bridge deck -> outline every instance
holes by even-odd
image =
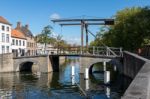
[[[87,57],[100,58],[110,58],[108,59],[117,58],[121,58],[121,56],[115,56],[111,55],[113,56],[99,55],[85,54],[53,54],[49,55],[42,55],[30,56],[26,56],[14,57],[14,59],[23,58],[28,58],[41,57],[54,56],[72,56],[83,57]]]

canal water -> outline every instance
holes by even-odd
[[[103,67],[102,63],[98,63],[93,66],[93,74],[91,75],[90,76],[89,80],[84,80],[84,76],[83,74],[79,74],[80,65],[79,61],[79,57],[68,57],[63,65],[60,66],[60,71],[58,72],[42,74],[22,73],[1,73],[0,76],[0,99],[120,99],[124,91],[127,87],[131,81],[132,80],[119,74],[118,71],[114,71],[114,69],[112,65],[111,64],[107,64],[107,70],[110,71],[111,76],[110,77],[110,84],[108,85],[104,84],[104,76]],[[75,66],[75,78],[71,78],[71,66]],[[84,95],[86,94],[87,96]]]

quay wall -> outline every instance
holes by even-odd
[[[124,53],[123,62],[124,66],[123,64],[123,69],[124,75],[128,76],[132,78],[133,78],[133,80],[125,92],[121,99],[150,99],[150,90],[149,92],[150,88],[150,60],[147,59],[137,55],[136,54],[125,51]]]
[[[0,72],[13,72],[14,71],[13,62],[13,54],[11,53],[7,53],[9,54],[0,54]]]

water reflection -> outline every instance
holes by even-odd
[[[104,84],[104,72],[95,72],[94,74],[94,71],[98,71],[103,70],[103,65],[101,68],[100,64],[98,65],[93,67],[93,76],[89,76],[91,77],[87,80],[84,80],[84,74],[79,74],[79,58],[77,57],[72,57],[67,59],[67,62],[60,66],[60,72],[50,73],[45,74],[41,73],[40,75],[36,74],[28,73],[1,73],[0,76],[0,99],[85,99],[85,95],[84,97],[82,90],[86,92],[90,98],[95,99],[107,99],[111,98],[120,99],[121,93],[120,95],[120,91],[122,87],[120,80],[121,76],[116,76],[117,74],[113,74],[113,75],[117,77],[115,81],[113,77],[114,76],[111,76],[111,85],[108,86]],[[72,76],[71,70],[71,66],[74,66],[75,72],[75,76]],[[82,88],[80,90],[79,86],[80,87]],[[111,75],[112,75],[112,71],[111,73],[110,71]]]

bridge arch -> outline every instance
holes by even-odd
[[[24,62],[19,64],[19,71],[22,72],[38,72],[39,70],[39,66],[36,62],[30,61],[26,61]]]
[[[38,61],[34,60],[30,59],[32,60],[21,60],[17,62],[16,67],[16,71],[21,72],[25,72],[23,71],[27,72],[25,71],[30,72],[38,72],[39,70],[40,63]]]
[[[93,67],[96,65],[94,64],[101,63],[103,62],[96,62],[91,65],[90,63],[89,68],[89,74],[91,74],[92,76],[93,72]],[[103,66],[103,65],[102,64],[102,66]]]
[[[48,55],[44,55],[40,56],[31,56],[21,57],[13,58],[13,62],[14,66],[13,64],[14,71],[18,72],[21,70],[19,69],[24,70],[24,68],[23,67],[27,65],[32,65],[32,67],[30,66],[26,69],[28,70],[32,70],[32,72],[44,72],[42,73],[52,72],[53,70],[52,66],[52,62],[49,57]]]
[[[115,59],[112,59],[106,62],[112,65],[112,67],[116,66],[117,70],[120,72],[122,72],[122,67],[123,67],[119,59],[113,58]],[[100,63],[104,63],[101,61],[96,61],[96,62],[89,64],[88,69],[89,67],[89,74],[92,74],[93,68],[95,64]],[[103,65],[102,64],[102,66],[103,66]]]
[[[100,58],[96,57],[98,58],[88,57],[81,57],[80,60],[80,66],[81,64],[80,69],[80,73],[85,73],[85,68],[88,68],[89,69],[89,73],[91,73],[92,69],[94,64],[102,62],[104,62],[104,61],[108,63],[112,64],[112,66],[116,66],[120,73],[121,71],[122,73],[122,65],[120,61],[120,59],[116,58],[110,58],[112,59],[108,58]]]

